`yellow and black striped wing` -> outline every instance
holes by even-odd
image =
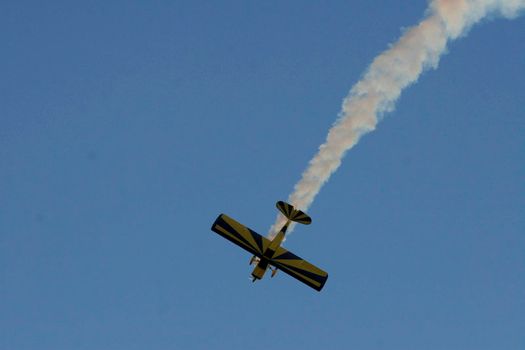
[[[270,263],[289,275],[295,278],[320,292],[321,288],[322,289],[328,277],[328,273],[281,247],[279,247],[270,261]]]
[[[261,258],[265,250],[270,244],[269,240],[224,214],[220,214],[213,224],[211,229],[215,232],[246,250],[252,254]]]

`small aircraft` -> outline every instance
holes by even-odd
[[[271,277],[274,277],[278,269],[295,278],[318,291],[322,289],[328,277],[326,272],[286,250],[281,245],[289,225],[292,221],[307,225],[311,223],[311,219],[308,215],[289,204],[279,200],[275,205],[288,220],[273,239],[269,240],[224,214],[219,215],[210,229],[253,254],[249,262],[251,266],[255,262],[255,267],[251,275],[253,282],[262,279],[267,269],[270,268],[271,272]]]

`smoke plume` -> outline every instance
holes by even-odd
[[[403,89],[416,82],[422,72],[431,68],[436,69],[440,58],[446,51],[447,42],[466,34],[473,25],[489,15],[501,15],[507,18],[515,18],[525,7],[525,0],[431,0],[427,9],[425,17],[417,25],[406,30],[399,40],[375,58],[360,81],[355,84],[343,101],[341,111],[337,120],[329,131],[325,142],[321,145],[289,197],[287,202],[302,210],[307,210],[324,184],[338,168],[346,152],[358,143],[363,135],[374,130],[384,113],[392,111]],[[268,235],[273,238],[286,219],[279,214]],[[292,225],[288,232],[294,230]]]

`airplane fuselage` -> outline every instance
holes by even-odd
[[[272,258],[276,251],[280,246],[285,237],[288,227],[291,222],[289,219],[277,234],[272,240],[270,244],[267,248],[263,253],[263,257],[258,261],[252,273],[253,281],[258,279],[262,279],[269,265],[269,260]]]

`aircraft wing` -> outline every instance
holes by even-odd
[[[211,229],[215,232],[239,246],[243,248],[252,254],[260,258],[262,258],[264,250],[271,244],[269,240],[224,214],[220,214],[213,224]]]
[[[283,248],[284,247],[279,247],[270,261],[270,263],[289,275],[293,277],[318,291],[322,289],[328,277],[328,273],[324,271]]]

